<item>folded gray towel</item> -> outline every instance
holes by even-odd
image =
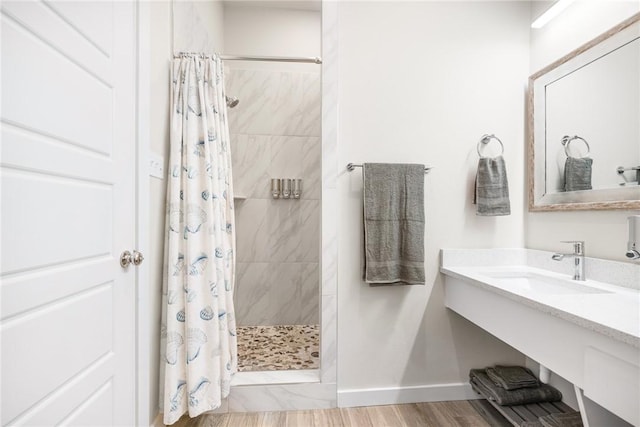
[[[539,385],[539,381],[529,369],[519,366],[501,366],[499,365],[492,368],[490,367],[486,368],[485,371],[489,378],[497,385],[507,390],[513,390],[521,388],[527,388],[536,387]]]
[[[471,383],[476,386],[481,393],[488,399],[502,406],[510,406],[533,403],[560,401],[562,399],[562,395],[558,390],[547,384],[543,384],[534,388],[525,388],[509,391],[495,385],[487,375],[484,370],[476,369],[472,369],[469,374]]]
[[[520,423],[519,427],[542,427],[542,425],[539,421],[535,420],[537,421],[524,421]]]
[[[570,413],[556,413],[540,417],[539,418],[540,423],[545,427],[583,427],[583,424],[580,412],[572,412]]]
[[[480,216],[493,216],[510,215],[510,205],[508,183],[505,163],[502,156],[498,156],[494,158],[485,158],[483,157],[479,159],[475,185],[475,194],[474,201],[477,205],[477,210],[476,214]]]
[[[424,259],[424,165],[412,164],[390,164],[364,163],[363,168],[364,190],[364,234],[365,256],[364,281],[373,284],[425,284]]]
[[[592,185],[591,180],[593,159],[589,158],[581,158],[567,157],[564,169],[565,187],[565,191],[571,191],[588,190],[592,189]]]

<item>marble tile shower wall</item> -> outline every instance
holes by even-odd
[[[238,326],[304,324],[319,324],[319,272],[321,169],[321,81],[319,73],[228,68],[226,72],[227,95],[239,98],[240,102],[235,108],[229,110],[234,188],[236,195],[246,196],[246,200],[236,200],[237,260],[237,272],[235,306]],[[303,178],[303,190],[301,199],[272,199],[270,193],[270,178]]]

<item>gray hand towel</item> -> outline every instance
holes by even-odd
[[[499,365],[492,368],[490,367],[486,368],[485,371],[489,378],[497,385],[507,390],[513,390],[523,388],[537,387],[540,384],[538,380],[529,369],[519,366],[501,366]]]
[[[412,164],[390,164],[364,163],[363,168],[364,190],[364,234],[365,256],[364,281],[373,284],[425,284],[424,261],[424,165]]]
[[[534,388],[525,388],[509,391],[495,385],[487,375],[484,370],[476,369],[472,369],[469,374],[471,384],[475,386],[486,398],[493,401],[502,406],[510,406],[534,403],[561,401],[562,395],[558,390],[547,384],[543,384]]]
[[[480,216],[495,216],[510,215],[510,205],[508,183],[505,163],[502,156],[498,156],[494,158],[485,158],[483,157],[479,159],[475,185],[475,194],[474,201],[477,205],[477,210],[476,214]]]
[[[589,158],[581,158],[567,157],[564,169],[565,187],[565,191],[571,191],[588,190],[592,189],[592,185],[591,180],[593,159]]]
[[[583,424],[580,412],[572,412],[570,413],[556,413],[540,417],[539,418],[540,423],[545,427],[582,427]]]

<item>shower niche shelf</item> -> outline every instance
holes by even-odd
[[[245,195],[234,195],[234,200],[246,200],[247,198],[247,196]]]

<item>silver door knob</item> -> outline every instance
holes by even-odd
[[[127,268],[132,263],[137,266],[141,264],[144,259],[143,254],[135,250],[133,251],[133,255],[130,251],[126,250],[120,255],[120,264],[123,268]]]
[[[133,251],[132,260],[133,264],[137,266],[141,264],[143,262],[144,258],[141,252],[140,252],[136,250]]]

